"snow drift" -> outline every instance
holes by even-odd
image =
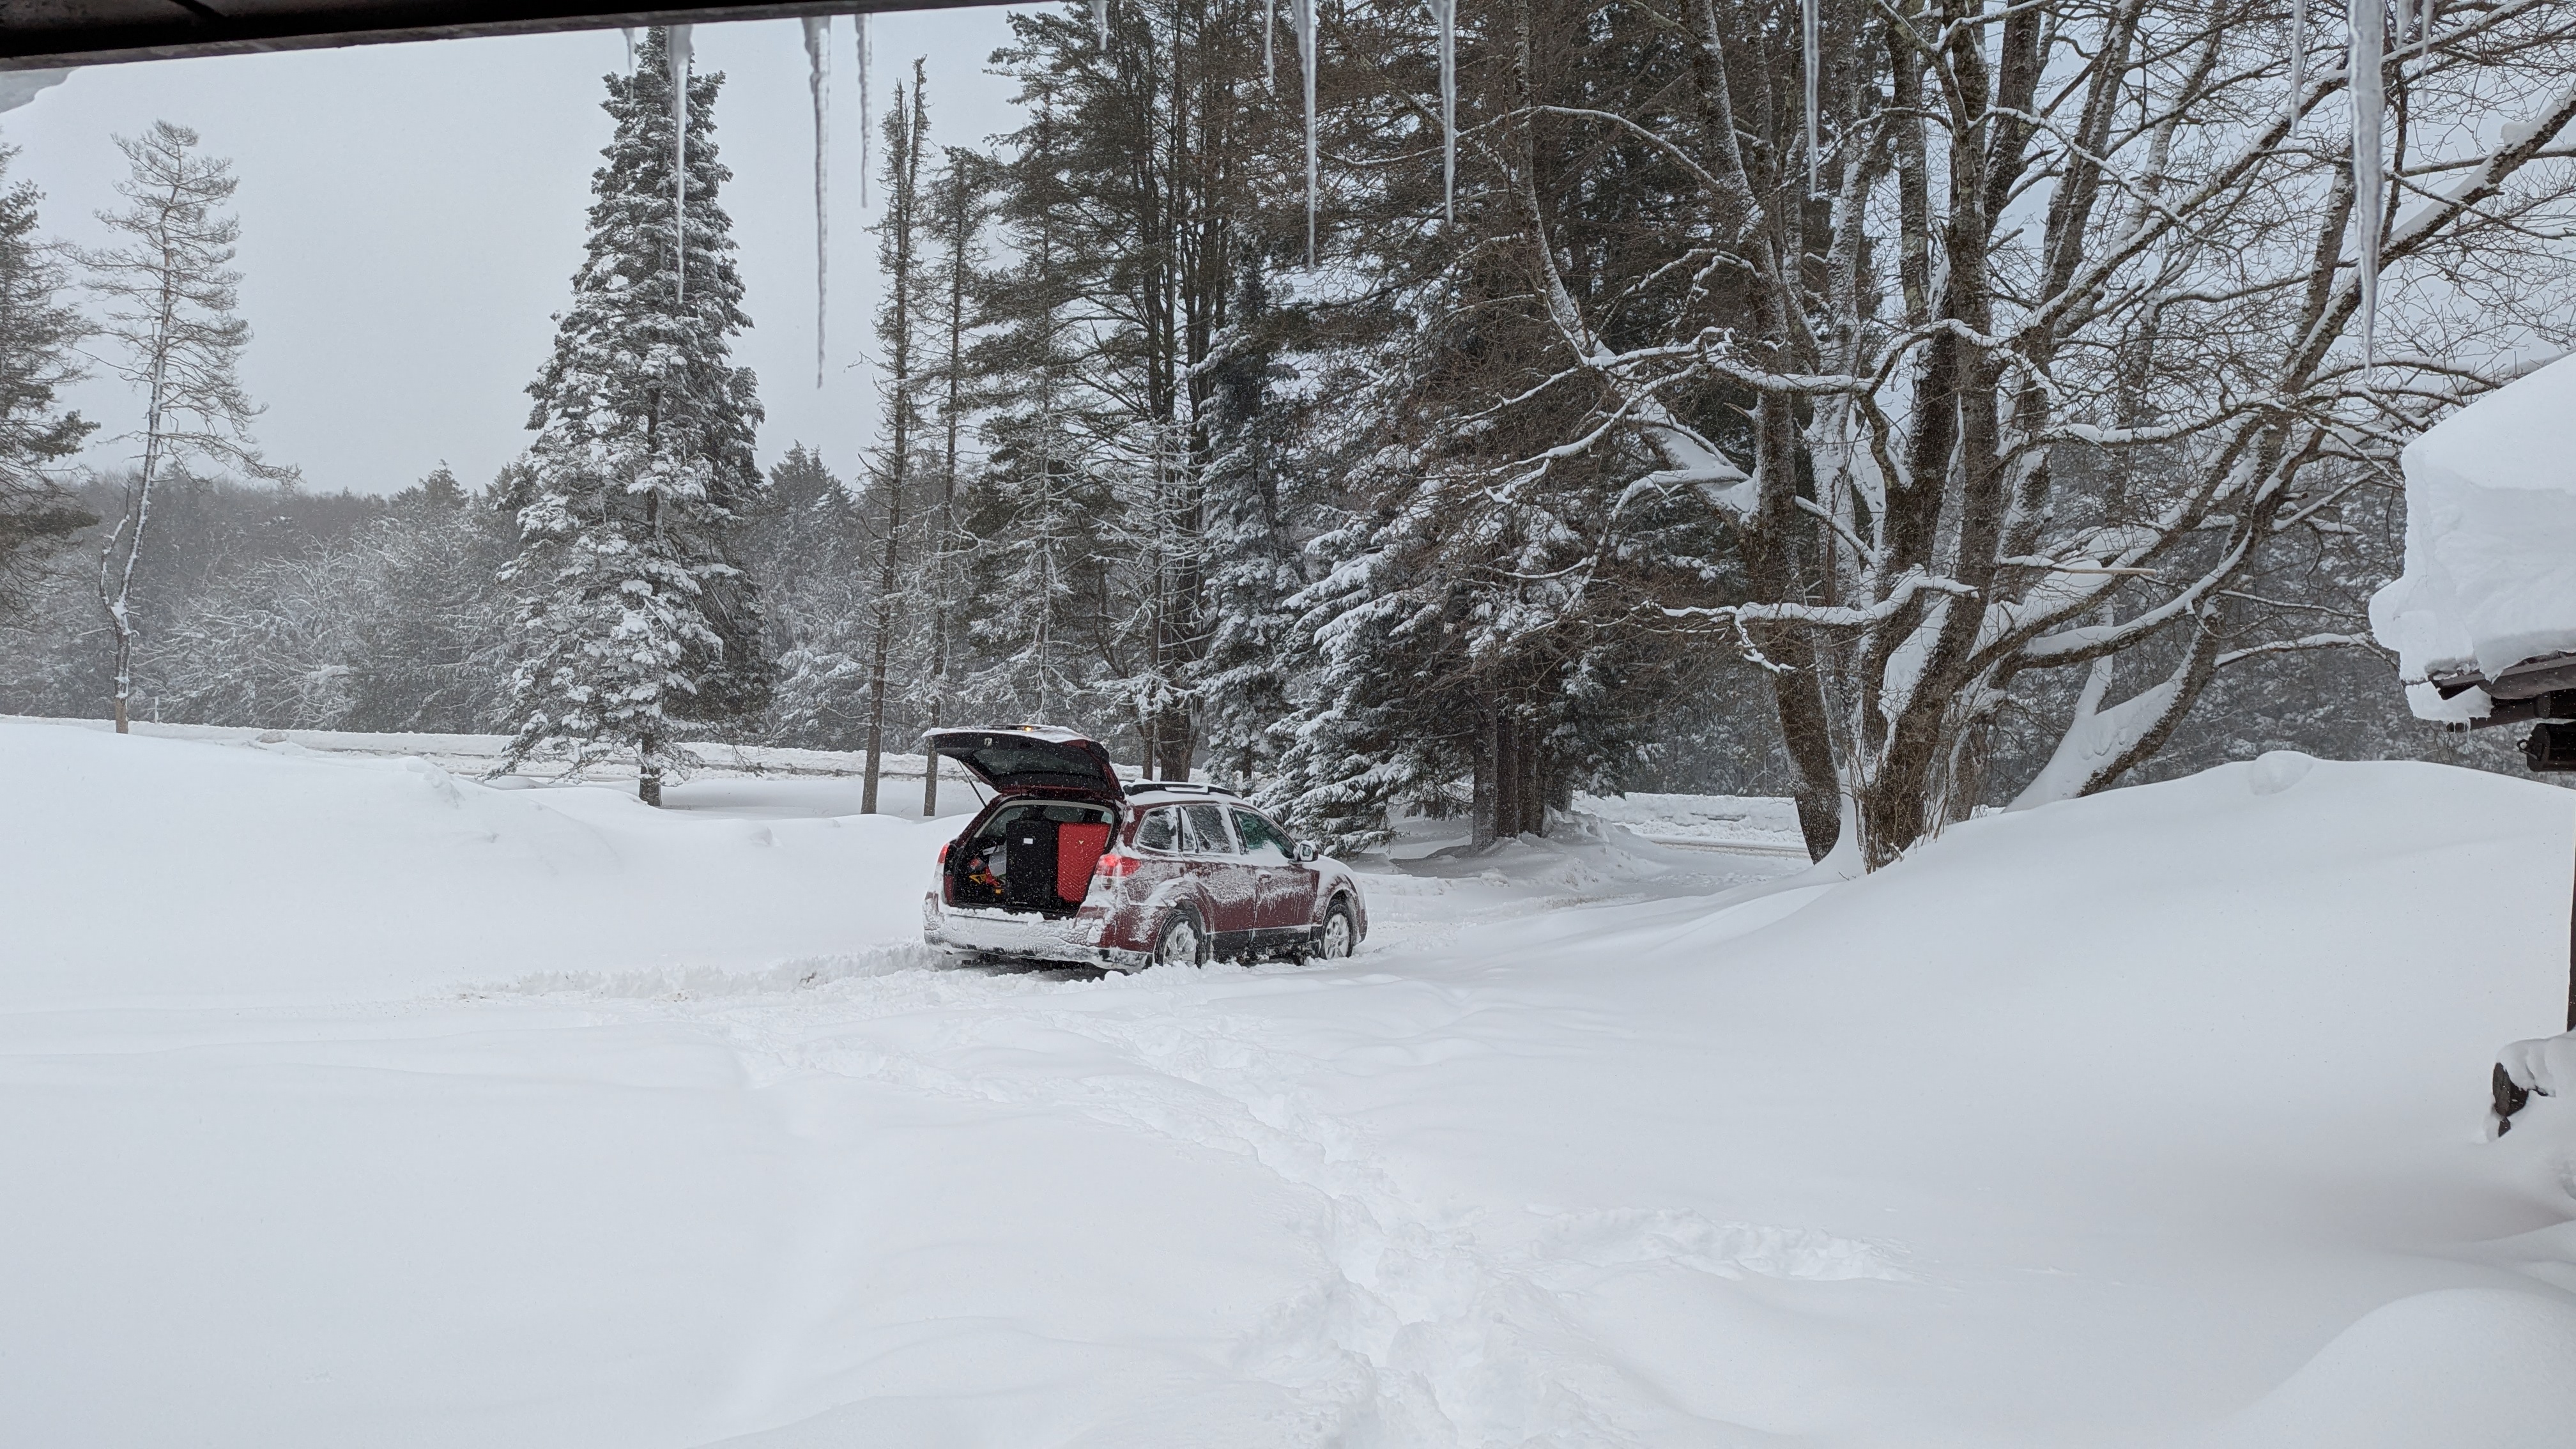
[[[6,968],[0,999],[16,1003],[325,992],[338,999],[399,996],[538,970],[623,970],[824,955],[918,930],[918,888],[946,826],[875,817],[750,820],[641,806],[627,788],[496,789],[423,760],[323,756],[293,744],[230,747],[29,723],[0,723],[0,793],[9,821],[0,853]],[[726,797],[739,782],[710,781],[675,791],[674,802]]]
[[[2464,408],[2411,442],[2403,452],[2407,517],[2403,574],[2375,594],[2370,611],[2375,635],[2398,654],[2413,710],[2425,720],[2464,721],[2490,713],[2486,692],[2474,688],[2445,701],[2425,679],[2429,672],[2474,670],[2490,680],[2525,659],[2576,650],[2576,356],[2560,359]]]
[[[928,969],[909,945],[933,826],[646,810],[604,790],[499,791],[410,768],[0,723],[0,950],[0,1423],[30,1444],[813,1445],[2345,1445],[2559,1449],[2576,1323],[2576,1097],[2535,1099],[2503,1141],[2481,1140],[2490,1049],[2553,1023],[2563,997],[2570,795],[2525,782],[2423,765],[2251,765],[1967,823],[1889,871],[1727,906],[1678,862],[1726,859],[1609,829],[1381,874],[1369,948],[1330,967],[1084,975]]]

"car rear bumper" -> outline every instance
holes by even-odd
[[[1071,916],[1049,918],[1032,912],[943,905],[936,893],[926,893],[923,908],[924,938],[929,945],[958,952],[1050,961],[1124,971],[1140,970],[1151,960],[1147,951],[1103,944],[1107,917],[1091,908]]]

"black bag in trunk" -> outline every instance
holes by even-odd
[[[1004,848],[1007,852],[1006,903],[1011,906],[1038,909],[1054,909],[1063,906],[1056,893],[1057,822],[1034,816],[1011,821],[1006,827]]]

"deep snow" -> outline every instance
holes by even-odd
[[[2576,1101],[2537,1098],[2500,1142],[2482,1141],[2485,1074],[2498,1047],[2552,1026],[2564,993],[2571,798],[2535,784],[2431,766],[2266,761],[1969,824],[1867,881],[1778,890],[1794,859],[1648,842],[1619,826],[1376,869],[1372,941],[1349,963],[1109,977],[939,969],[912,943],[937,824],[837,816],[839,781],[699,781],[693,808],[652,813],[610,788],[491,789],[424,764],[0,722],[0,1419],[10,1443],[443,1445],[2087,1444],[2563,1446],[2576,1414]],[[1639,821],[1725,822],[1735,803],[1628,805]]]

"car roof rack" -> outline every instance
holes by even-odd
[[[1190,781],[1138,780],[1125,783],[1123,788],[1130,792],[1153,790],[1181,793],[1192,793],[1222,795],[1243,799],[1241,792],[1225,786]]]

